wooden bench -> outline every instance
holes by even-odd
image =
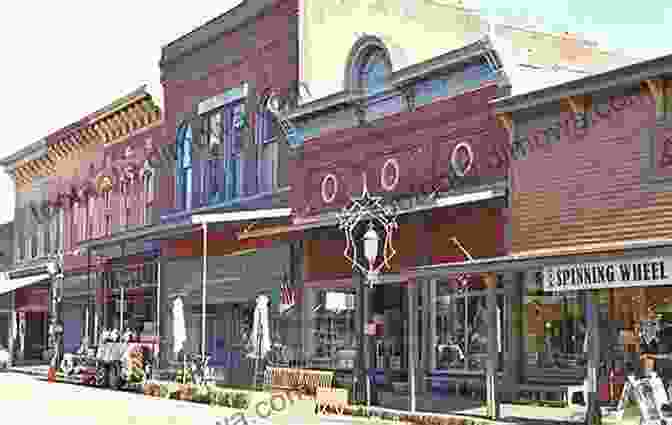
[[[303,391],[310,395],[315,395],[318,388],[331,388],[335,373],[331,371],[321,371],[306,369],[284,368],[277,368],[273,367],[267,369],[266,373],[265,384],[270,386],[272,390],[282,390],[286,391],[295,390]]]
[[[331,371],[322,371],[306,369],[286,368],[281,368],[271,367],[266,370],[264,382],[268,386],[270,385],[271,392],[279,392],[298,391],[313,398],[316,402],[319,410],[324,413],[330,407],[334,408],[340,415],[347,404],[348,398],[347,390],[332,388],[335,372]]]

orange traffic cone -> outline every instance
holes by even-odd
[[[56,369],[53,367],[49,367],[48,374],[48,382],[56,382]]]

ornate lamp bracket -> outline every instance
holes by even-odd
[[[384,266],[390,268],[389,262],[396,253],[392,243],[393,232],[399,228],[396,220],[398,213],[398,207],[394,205],[383,206],[383,198],[379,196],[374,196],[369,193],[364,176],[362,193],[360,197],[353,197],[348,205],[344,207],[338,217],[340,230],[344,231],[346,238],[346,245],[344,251],[344,255],[352,265],[353,269],[356,269],[366,275],[370,288],[380,281],[380,272]],[[382,228],[384,232],[384,242],[382,250],[382,259],[376,266],[375,261],[368,265],[360,263],[357,243],[354,236],[365,222],[368,222],[370,227]]]

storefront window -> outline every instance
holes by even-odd
[[[11,330],[11,293],[8,293],[0,295],[0,347],[9,348],[9,337]]]
[[[462,369],[485,370],[488,348],[488,329],[487,290],[480,276],[462,276],[458,279],[446,279],[437,283],[435,348],[436,352],[436,369]],[[497,289],[497,331],[498,343],[500,354],[505,348],[505,304],[503,289]]]
[[[105,304],[105,328],[118,329],[127,329],[133,331],[137,336],[149,338],[154,336],[156,331],[156,299],[157,295],[156,280],[156,264],[148,263],[139,268],[127,270],[117,270],[105,273],[103,278],[105,287],[102,292],[107,293],[98,301]]]
[[[310,355],[312,367],[337,368],[353,368],[357,333],[355,324],[356,298],[354,289],[320,289],[315,292],[315,297],[312,309],[312,334],[313,338],[312,351]]]
[[[559,368],[563,369],[572,368],[585,364],[586,357],[585,348],[587,333],[587,324],[585,318],[585,295],[578,291],[571,291],[559,293],[543,292],[540,277],[533,273],[526,286],[525,303],[527,307],[525,326],[522,334],[527,336],[525,346],[527,354],[528,364],[545,368]]]

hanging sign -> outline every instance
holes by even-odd
[[[545,267],[543,273],[543,286],[545,291],[565,291],[640,286],[655,286],[672,284],[672,258],[650,258],[631,261],[579,264]]]

